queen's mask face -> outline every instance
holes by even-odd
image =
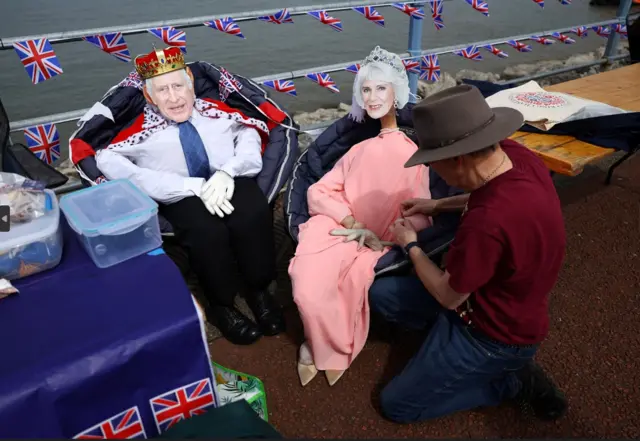
[[[378,119],[388,114],[393,105],[394,99],[394,91],[392,86],[390,83],[373,80],[367,80],[363,82],[361,92],[366,111],[369,116],[374,119]]]
[[[175,71],[152,78],[151,82],[152,86],[151,97],[162,115],[167,118],[179,123],[188,120],[192,113],[195,99],[193,91],[189,86],[187,79],[183,71]]]

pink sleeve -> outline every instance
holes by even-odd
[[[417,176],[417,180],[416,185],[413,186],[413,193],[411,198],[431,199],[429,175],[429,169],[425,166],[420,166],[421,171]],[[432,218],[421,214],[415,214],[404,219],[409,220],[415,231],[420,231],[433,225]]]
[[[352,214],[350,207],[344,193],[344,181],[351,165],[352,149],[343,156],[334,166],[331,170],[327,173],[317,182],[309,187],[307,194],[307,201],[310,215],[323,214],[333,219],[336,223],[340,223],[344,218]]]

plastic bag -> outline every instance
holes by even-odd
[[[0,172],[0,205],[6,206],[10,206],[10,223],[25,223],[44,215],[47,210],[48,201],[48,197],[44,190],[45,184],[25,178],[17,174],[12,173]]]

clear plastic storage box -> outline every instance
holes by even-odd
[[[12,223],[9,232],[0,232],[0,278],[14,280],[44,271],[58,265],[62,257],[63,247],[62,229],[60,227],[60,208],[55,194],[52,190],[46,189],[48,209],[44,215],[24,223]]]
[[[65,195],[60,199],[60,207],[72,229],[76,232],[84,248],[98,267],[105,268],[146,253],[161,246],[162,242],[158,218],[158,204],[142,192],[128,180],[114,180]]]

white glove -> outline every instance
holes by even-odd
[[[225,172],[218,170],[214,174],[203,186],[201,193],[203,199],[208,201],[214,205],[220,206],[225,199],[230,200],[233,195],[235,186],[233,178]]]
[[[377,236],[377,235],[370,230],[366,229],[334,229],[329,233],[334,236],[346,236],[344,243],[354,240],[358,240],[358,251],[365,245],[375,251],[381,251],[386,246],[392,246],[393,242],[381,241]]]
[[[234,208],[228,200],[224,199],[221,205],[217,205],[213,204],[207,200],[202,199],[205,206],[211,213],[220,217],[221,219],[225,214],[227,215],[231,214],[234,210]]]

